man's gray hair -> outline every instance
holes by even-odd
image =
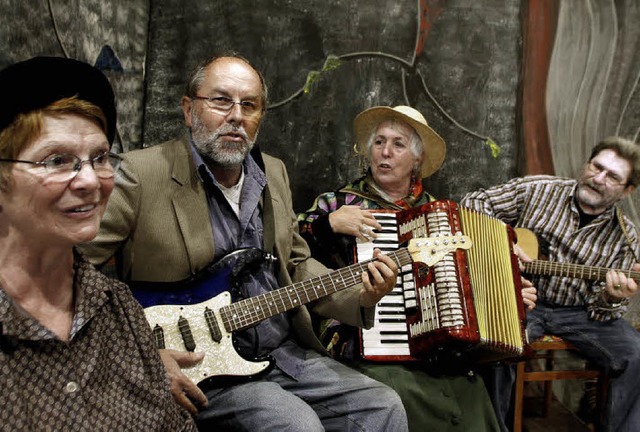
[[[262,89],[262,96],[261,100],[262,108],[262,112],[266,111],[268,102],[268,89],[263,76],[247,59],[234,52],[228,52],[215,55],[199,63],[192,71],[189,76],[185,90],[185,95],[190,98],[196,96],[205,78],[206,68],[219,59],[224,58],[234,58],[242,61],[252,68],[257,74],[259,76]]]

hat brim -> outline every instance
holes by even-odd
[[[367,142],[374,130],[381,122],[394,119],[405,122],[411,126],[417,132],[421,139],[423,146],[422,178],[426,178],[438,170],[442,165],[444,161],[446,153],[446,145],[443,139],[432,129],[426,124],[420,122],[405,114],[390,107],[383,106],[369,108],[361,113],[354,119],[354,130],[358,152],[366,157],[366,146]]]

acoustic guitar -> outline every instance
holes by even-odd
[[[640,272],[602,267],[567,263],[561,263],[535,259],[531,262],[522,263],[524,268],[523,273],[536,275],[555,276],[574,278],[592,281],[606,281],[606,274],[611,270],[616,270],[625,274],[627,278],[631,278],[640,284]],[[530,258],[538,258],[538,241],[535,235],[531,230],[523,228],[515,228],[518,241],[517,243]]]
[[[205,352],[204,360],[194,367],[182,369],[184,373],[203,390],[239,379],[249,379],[268,371],[273,364],[273,359],[266,357],[258,359],[245,359],[236,352],[232,336],[233,332],[249,328],[268,318],[361,283],[361,275],[371,260],[362,262],[301,282],[263,294],[232,303],[230,290],[241,281],[243,272],[270,257],[262,251],[250,248],[235,251],[222,258],[195,278],[170,284],[159,284],[151,282],[130,284],[135,296],[145,309],[146,317],[152,327],[158,348]],[[447,254],[458,249],[470,249],[472,242],[466,235],[411,239],[407,247],[386,254],[395,261],[399,268],[412,262],[419,262],[432,266]]]

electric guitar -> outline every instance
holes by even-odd
[[[174,289],[179,283],[183,285],[179,291],[154,283],[131,283],[134,294],[145,309],[146,317],[152,327],[158,348],[205,352],[204,360],[194,367],[182,369],[184,373],[203,390],[239,378],[249,379],[267,372],[273,364],[273,359],[266,357],[258,359],[246,359],[240,356],[235,349],[232,334],[237,331],[249,328],[268,318],[361,283],[361,275],[366,269],[369,261],[361,262],[336,271],[263,294],[232,303],[229,288],[238,283],[244,270],[261,263],[269,255],[257,249],[241,249],[227,255],[205,270],[203,274],[189,280],[172,284]],[[411,239],[407,247],[388,253],[400,268],[413,262],[420,262],[432,266],[447,254],[458,249],[469,249],[473,243],[466,235]]]
[[[625,274],[627,278],[632,278],[636,283],[640,283],[640,272],[616,269],[612,269],[604,267],[591,266],[568,263],[564,263],[552,262],[544,260],[534,260],[531,262],[523,262],[523,273],[536,275],[555,276],[574,278],[593,281],[605,281],[607,273],[611,270],[616,270]],[[538,242],[534,233],[528,229],[522,228],[515,228],[518,240],[518,244],[530,258],[538,257]]]

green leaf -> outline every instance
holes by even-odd
[[[308,73],[306,81],[304,88],[304,92],[305,94],[309,92],[310,91],[310,87],[318,80],[321,74],[320,72],[313,70]]]
[[[304,88],[304,94],[309,93],[311,86],[321,78],[322,73],[334,70],[341,66],[344,62],[337,57],[330,54],[326,59],[323,66],[322,70],[320,71],[313,70],[308,73],[306,81]]]
[[[502,150],[501,149],[491,138],[487,138],[485,142],[485,144],[489,146],[491,151],[492,157],[497,158],[500,154]]]
[[[323,64],[322,72],[325,72],[330,71],[336,69],[342,65],[343,61],[336,57],[337,56],[329,55],[325,61],[324,66]]]

